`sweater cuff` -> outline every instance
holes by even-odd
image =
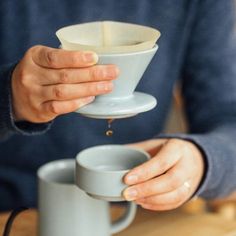
[[[226,169],[225,162],[222,158],[218,148],[215,148],[220,145],[217,141],[210,137],[206,134],[179,134],[161,134],[154,137],[157,138],[173,138],[180,139],[192,142],[199,148],[203,155],[205,166],[204,174],[201,182],[198,188],[192,197],[201,197],[208,200],[223,197],[227,195],[231,191],[230,189],[222,188],[220,186],[221,179],[225,177],[221,175],[223,165]]]
[[[14,69],[17,64],[16,63],[12,64],[9,64],[2,67],[1,66],[0,73],[0,131],[2,130],[4,133],[13,134],[34,135],[46,133],[45,132],[50,129],[52,122],[42,123],[38,124],[24,121],[18,122],[14,121],[13,115],[12,102],[12,96],[11,81],[12,73]]]

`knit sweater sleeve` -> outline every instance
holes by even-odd
[[[12,63],[14,64],[9,64],[0,66],[0,141],[4,140],[8,138],[12,135],[14,134],[29,135],[35,135],[45,133],[50,127],[52,122],[44,123],[40,124],[36,124],[28,122],[15,122],[13,117],[12,110],[12,104],[11,93],[12,95],[11,86],[11,76],[14,69],[16,65],[16,63]]]
[[[189,134],[158,135],[158,137],[180,138],[188,140],[196,144],[202,151],[205,158],[206,168],[205,175],[201,184],[196,194],[208,199],[223,197],[236,190],[236,125],[236,53],[235,22],[235,8],[233,0],[224,1],[218,0],[200,0],[198,11],[191,35],[188,47],[185,65],[183,71],[184,76],[183,81],[183,96],[185,99],[186,113],[189,124]]]

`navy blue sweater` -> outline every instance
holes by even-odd
[[[112,143],[129,143],[160,136],[162,131],[171,100],[173,87],[177,80],[181,79],[183,85],[182,90],[185,101],[186,113],[189,124],[189,134],[174,134],[169,136],[190,140],[200,147],[204,154],[207,168],[203,181],[196,194],[206,198],[213,198],[223,196],[236,189],[236,145],[234,139],[236,136],[236,47],[234,31],[235,27],[234,0],[137,0],[62,0],[58,1],[52,0],[0,0],[0,200],[0,210],[7,210],[21,205],[36,206],[36,171],[40,165],[55,159],[72,158],[81,150],[94,145]],[[132,118],[119,120],[114,123],[115,135],[109,138],[104,135],[107,125],[104,120],[89,119],[74,113],[61,116],[56,119],[50,124],[34,124],[26,122],[17,123],[12,119],[11,104],[11,74],[16,63],[20,60],[27,49],[36,44],[58,47],[59,43],[55,36],[55,31],[59,28],[67,25],[98,20],[115,20],[140,24],[155,27],[163,33],[159,43],[159,50],[140,83],[137,90],[154,95],[158,100],[158,105],[155,109]]]

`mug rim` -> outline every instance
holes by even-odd
[[[61,169],[73,168],[75,174],[76,165],[75,164],[75,159],[69,158],[71,159],[61,159],[48,162],[39,167],[37,171],[37,176],[39,180],[49,184],[56,185],[74,186],[75,184],[75,180],[74,183],[62,183],[54,181],[51,181],[47,176],[48,173],[52,173],[52,171],[57,171]]]
[[[146,157],[146,161],[150,160],[150,155],[145,151],[141,149],[129,147],[127,146],[116,144],[109,144],[107,145],[99,145],[87,148],[83,150],[76,155],[76,166],[80,166],[79,167],[91,172],[98,173],[108,173],[112,174],[122,173],[124,174],[130,171],[132,169],[118,170],[101,170],[91,167],[88,166],[82,163],[81,162],[78,158],[86,152],[93,150],[100,149],[117,148],[122,148],[124,151],[124,149],[137,152],[137,153],[141,153]]]

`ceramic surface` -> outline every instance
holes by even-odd
[[[156,106],[157,102],[155,98],[151,95],[139,92],[134,92],[130,97],[121,99],[111,99],[105,100],[107,99],[101,100],[97,99],[92,103],[88,105],[83,107],[80,109],[80,113],[84,115],[85,116],[92,118],[105,119],[110,118],[108,119],[113,119],[131,117],[139,113],[147,111],[152,109]]]
[[[77,110],[78,113],[95,118],[100,118],[104,119],[111,118],[122,118],[132,116],[138,113],[147,111],[154,108],[156,104],[155,98],[150,95],[142,93],[134,93],[136,88],[146,69],[151,61],[157,50],[158,46],[156,45],[151,49],[143,51],[130,53],[112,54],[103,54],[99,55],[99,59],[98,64],[114,64],[118,66],[120,71],[119,77],[113,82],[114,88],[112,92],[105,95],[101,95],[97,96],[94,102],[81,108]]]
[[[100,199],[111,201],[124,201],[122,194],[124,190],[127,186],[123,181],[124,176],[133,168],[145,162],[150,158],[148,154],[141,150],[131,148],[126,146],[120,145],[103,145],[86,149],[78,154],[76,158],[76,184],[83,190],[95,198]]]

